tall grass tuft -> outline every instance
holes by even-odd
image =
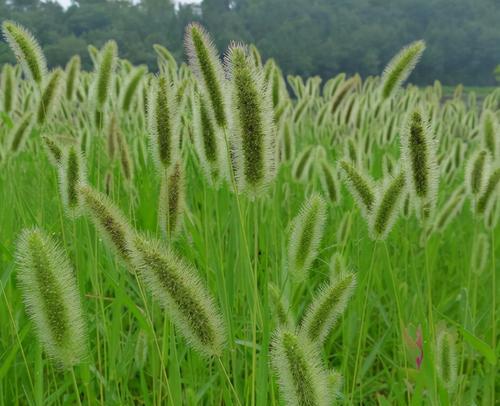
[[[21,234],[17,243],[16,258],[18,269],[18,278],[23,294],[28,313],[34,324],[38,337],[47,353],[60,367],[67,368],[81,361],[86,353],[86,329],[76,281],[68,259],[59,245],[55,242],[42,230],[36,229],[25,229]]]

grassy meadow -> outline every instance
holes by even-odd
[[[500,395],[498,375],[500,234],[500,90],[493,89],[478,100],[475,92],[457,90],[444,97],[440,83],[420,89],[405,82],[426,46],[419,41],[398,52],[380,77],[338,76],[328,79],[285,76],[273,60],[262,61],[256,47],[231,46],[222,60],[203,29],[194,24],[186,28],[188,64],[177,64],[166,49],[156,46],[159,74],[150,73],[120,58],[114,41],[88,51],[96,64],[93,73],[80,70],[77,56],[63,69],[49,70],[34,37],[16,23],[4,22],[3,31],[18,60],[17,66],[3,65],[0,84],[0,397],[2,405],[490,405],[498,404]]]

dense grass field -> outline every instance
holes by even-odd
[[[177,65],[166,49],[157,47],[160,75],[154,75],[119,58],[114,42],[89,50],[96,64],[95,72],[82,72],[75,57],[64,70],[47,71],[35,40],[13,23],[4,23],[3,29],[21,65],[3,67],[0,91],[0,285],[0,397],[2,405],[328,405],[332,404],[395,405],[495,405],[500,397],[498,373],[500,233],[498,225],[500,169],[500,91],[493,89],[478,102],[473,91],[444,98],[439,82],[428,88],[401,87],[424,48],[416,42],[398,54],[381,77],[363,79],[342,74],[323,83],[317,78],[285,77],[273,61],[261,61],[257,49],[232,47],[225,59],[226,74],[206,34],[195,25],[187,29],[190,65]],[[83,325],[71,315],[81,312]]]

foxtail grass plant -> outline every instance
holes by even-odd
[[[68,368],[82,361],[86,354],[86,328],[78,290],[73,271],[65,253],[59,245],[41,229],[24,229],[18,240],[16,252],[16,260],[18,268],[18,278],[22,291],[27,311],[34,324],[37,335],[48,355],[62,368]]]

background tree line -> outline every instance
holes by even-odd
[[[413,83],[428,84],[439,78],[444,84],[495,85],[494,69],[500,61],[500,5],[498,0],[222,0],[204,0],[200,6],[174,6],[170,0],[144,0],[136,4],[122,0],[77,0],[65,11],[58,3],[35,0],[0,0],[0,19],[13,19],[30,28],[41,42],[50,66],[64,65],[72,54],[80,54],[85,68],[92,69],[87,50],[88,43],[99,47],[108,39],[112,38],[118,41],[121,56],[137,64],[146,64],[155,71],[156,57],[151,45],[158,43],[164,45],[180,60],[184,59],[183,38],[185,25],[193,20],[200,21],[211,33],[221,51],[232,39],[256,44],[265,59],[273,56],[286,74],[317,75],[327,78],[343,71],[350,73],[358,72],[363,76],[379,74],[392,55],[404,45],[416,39],[426,39],[428,48],[412,77]],[[5,43],[0,41],[0,63],[13,62],[13,56]]]

